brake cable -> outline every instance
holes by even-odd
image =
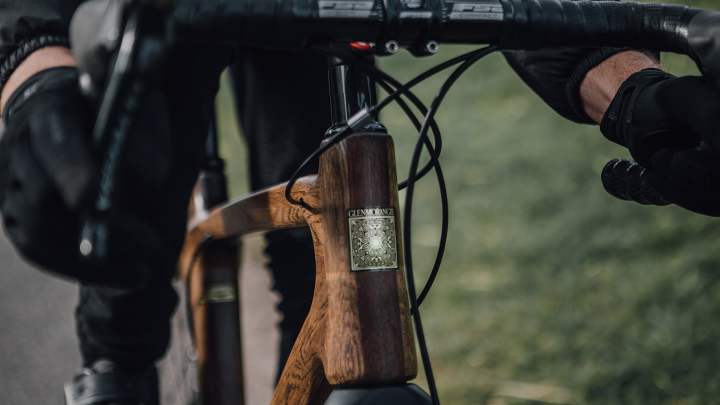
[[[423,142],[427,137],[430,120],[434,117],[445,97],[454,84],[466,70],[481,59],[498,49],[494,46],[489,46],[470,57],[457,68],[443,84],[433,102],[429,111],[426,115],[412,158],[408,179],[408,186],[406,190],[403,220],[404,229],[403,235],[405,258],[405,265],[408,282],[408,287],[418,343],[432,399],[434,405],[439,405],[439,396],[435,382],[419,309],[419,301],[416,293],[412,260],[412,239],[411,235],[412,223],[412,208],[414,189]],[[434,268],[422,292],[421,297],[425,298],[439,270]],[[447,222],[448,213],[443,211],[443,222]],[[445,194],[445,189],[440,191]]]
[[[416,176],[414,182],[420,181],[430,170],[435,169],[441,203],[441,230],[435,259],[427,280],[417,300],[417,308],[421,305],[433,285],[441,265],[444,256],[449,228],[449,205],[444,175],[439,160],[439,156],[442,146],[442,135],[433,116],[428,121],[434,136],[435,148],[427,137],[419,137],[419,142],[425,144],[430,160]],[[374,79],[388,94],[392,94],[396,89],[402,87],[401,83],[388,74],[362,58],[354,58],[360,62],[358,66]],[[396,101],[416,129],[420,133],[422,129],[422,124],[403,99],[399,97]],[[428,110],[424,103],[409,89],[406,95],[414,104],[421,114],[427,114]],[[409,182],[405,180],[398,185],[400,190],[404,189]]]
[[[335,56],[348,63],[359,68],[377,82],[378,85],[390,95],[403,86],[400,82],[390,75],[378,68],[371,62],[363,58],[352,52],[346,52],[339,54],[337,50],[324,48],[315,48],[319,51],[329,56]],[[407,104],[402,97],[406,97],[424,117],[428,110],[424,103],[411,90],[407,90],[402,96],[397,98],[396,102],[419,133],[422,125],[420,121]],[[436,159],[440,156],[442,149],[442,135],[439,127],[434,119],[430,120],[430,128],[433,134],[434,150],[431,143],[427,149],[432,159],[420,171],[416,180],[423,178],[435,165],[432,160],[433,155]],[[403,180],[398,184],[399,190],[403,190],[407,185],[407,180]]]
[[[396,101],[401,95],[408,94],[411,88],[440,72],[446,70],[455,65],[462,63],[478,54],[485,55],[489,49],[496,50],[497,48],[493,46],[489,46],[484,48],[466,53],[453,58],[438,65],[422,73],[407,83],[401,86],[394,92],[373,107],[363,110],[348,120],[348,126],[342,130],[330,137],[317,149],[310,154],[299,166],[292,174],[287,184],[284,194],[287,201],[294,205],[301,206],[308,209],[313,208],[306,204],[302,199],[298,200],[292,196],[292,190],[295,184],[307,167],[316,159],[326,151],[340,142],[352,134],[353,127],[351,121],[357,123],[360,119],[379,113],[391,103]]]

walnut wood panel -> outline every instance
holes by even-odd
[[[319,215],[322,219],[321,233],[324,246],[325,273],[328,298],[327,330],[323,356],[324,370],[329,382],[335,385],[403,382],[415,377],[417,364],[408,308],[407,295],[400,245],[396,241],[398,268],[367,271],[351,271],[348,229],[348,210],[390,208],[395,210],[395,233],[399,242],[400,230],[398,217],[399,209],[392,139],[388,135],[364,134],[351,136],[321,157],[318,184],[322,198]]]

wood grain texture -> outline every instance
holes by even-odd
[[[272,405],[291,405],[322,404],[332,385],[358,385],[402,383],[417,375],[417,364],[402,257],[401,234],[393,145],[390,136],[378,134],[356,134],[336,145],[321,157],[319,175],[303,178],[294,190],[294,198],[303,198],[312,208],[306,209],[289,204],[284,197],[284,184],[265,190],[196,217],[191,224],[181,259],[181,270],[192,262],[193,249],[209,236],[218,239],[232,238],[247,233],[308,225],[313,236],[316,262],[316,282],[311,309],[289,358],[273,397]],[[372,208],[394,209],[397,256],[397,267],[370,271],[351,271],[349,242],[348,211]],[[196,285],[196,275],[194,270],[190,281]]]
[[[350,250],[348,246],[348,211],[352,209],[379,208],[392,208],[399,214],[394,152],[391,137],[378,134],[361,134],[352,136],[330,150],[321,158],[318,182],[322,198],[319,215],[322,219],[321,238],[324,242],[325,277],[328,300],[327,328],[323,356],[323,365],[328,381],[334,385],[361,384],[383,384],[406,381],[415,377],[417,365],[401,254],[398,249],[398,268],[381,271],[350,271]],[[396,213],[395,230],[398,241],[401,234],[400,222]]]
[[[185,243],[180,255],[179,264],[180,277],[184,279],[188,277],[187,273],[198,245],[207,238],[220,239],[234,238],[247,234],[278,229],[288,229],[306,226],[306,211],[301,207],[290,204],[284,197],[286,182],[279,185],[254,193],[211,210],[204,209],[202,198],[198,198],[197,192],[191,200],[190,209],[191,213]],[[316,175],[304,177],[298,180],[293,190],[293,198],[302,199],[313,207],[319,205],[316,183]]]
[[[203,232],[217,239],[263,231],[294,228],[305,226],[305,211],[302,207],[291,204],[285,198],[286,183],[257,192],[239,200],[229,203],[214,210],[200,222],[192,223],[191,227],[195,226]],[[293,197],[297,199],[303,199],[308,205],[317,206],[318,202],[317,188],[315,187],[316,175],[300,178],[293,188]]]
[[[273,396],[272,405],[322,404],[330,392],[330,386],[325,376],[321,357],[326,336],[327,306],[327,298],[326,279],[320,275],[325,274],[324,244],[323,240],[322,223],[317,216],[308,215],[309,223],[313,238],[316,267],[316,278],[312,304],[310,310],[291,352]]]

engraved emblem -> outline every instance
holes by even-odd
[[[349,241],[351,264],[351,271],[376,270],[392,270],[398,268],[398,258],[395,219],[395,210],[391,208],[371,208],[369,209],[352,209],[348,211]]]

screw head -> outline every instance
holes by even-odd
[[[425,49],[428,54],[436,54],[439,49],[439,45],[437,41],[431,40],[432,41],[428,41],[425,45]]]
[[[397,53],[400,47],[397,41],[391,40],[392,41],[387,41],[384,45],[384,47],[385,53],[391,55]]]

